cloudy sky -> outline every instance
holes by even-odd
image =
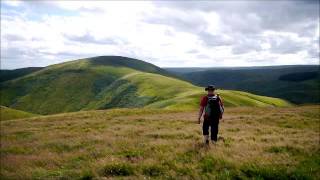
[[[287,1],[224,1],[122,1],[80,1],[33,1],[29,2],[13,1],[1,1],[1,69],[11,69],[34,66],[44,66],[81,58],[104,55],[117,55],[141,59],[162,67],[254,66],[300,64],[319,64],[319,0],[314,0],[299,1],[295,0]]]

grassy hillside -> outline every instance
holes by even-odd
[[[43,68],[41,67],[27,67],[29,68],[24,68],[12,70],[2,70],[1,68],[0,73],[0,82],[2,82],[10,80],[21,77],[26,75],[37,71]]]
[[[220,124],[220,136],[217,145],[208,147],[203,146],[200,124],[195,124],[197,117],[197,111],[189,111],[138,109],[122,109],[87,111],[38,117],[24,120],[1,121],[1,166],[0,173],[1,179],[99,179],[108,178],[139,179],[153,178],[160,179],[320,179],[320,155],[319,106],[301,106],[286,108],[273,108],[241,107],[227,108],[223,120]]]
[[[167,69],[178,74],[196,85],[203,86],[209,84],[214,84],[221,88],[228,89],[233,89],[250,92],[256,94],[281,98],[296,103],[320,103],[320,79],[319,66],[305,65],[299,65],[295,66],[281,66],[259,67],[233,68],[215,68],[211,69],[205,68],[201,70],[200,68],[183,68],[180,70],[179,68]]]
[[[18,110],[17,110],[10,108],[2,106],[0,106],[0,121],[15,119],[27,118],[36,116],[38,115],[34,114]]]
[[[100,109],[105,109],[119,107],[152,107],[172,109],[173,108],[183,108],[190,109],[198,107],[200,96],[204,93],[203,89],[176,78],[162,69],[148,63],[138,60],[121,57],[107,56],[98,57],[78,60],[55,65],[49,66],[41,70],[13,80],[4,82],[0,84],[1,104],[9,107],[39,114],[50,114],[83,110]],[[242,93],[234,91],[221,91],[221,95],[225,96],[226,106],[237,106],[245,105],[252,106],[286,106],[291,104],[279,99],[265,97],[261,97],[246,93]]]

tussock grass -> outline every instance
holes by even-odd
[[[267,148],[267,152],[276,153],[289,153],[295,155],[302,153],[302,150],[298,148],[290,146],[286,145],[288,146],[271,146],[268,150]]]
[[[133,175],[134,173],[134,167],[132,167],[132,165],[126,163],[122,163],[120,164],[110,164],[106,165],[103,169],[102,175],[105,176],[126,176]]]
[[[159,176],[164,174],[166,170],[163,166],[155,165],[146,165],[142,168],[142,172],[144,175],[151,176]]]
[[[1,121],[1,179],[101,179],[105,178],[118,179],[142,179],[146,178],[165,179],[288,179],[320,179],[319,115],[319,106],[300,106],[279,108],[269,107],[240,107],[226,108],[224,119],[220,124],[220,137],[216,145],[204,146],[202,137],[200,125],[196,124],[197,112],[193,111],[142,109],[124,109],[85,111],[74,113],[68,113],[24,119]],[[292,127],[283,127],[284,123]]]

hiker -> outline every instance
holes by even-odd
[[[216,143],[218,139],[217,134],[218,136],[218,130],[219,120],[222,119],[223,111],[224,113],[224,108],[223,103],[221,98],[218,93],[217,95],[215,92],[215,88],[216,89],[214,85],[208,85],[205,89],[208,93],[206,96],[202,97],[200,105],[199,115],[198,120],[198,124],[200,124],[203,111],[205,111],[204,116],[203,125],[202,130],[203,128],[203,132],[205,143],[207,146],[209,143],[209,128],[210,126],[211,136],[211,140],[214,145]]]

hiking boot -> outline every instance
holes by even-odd
[[[205,140],[205,144],[208,145],[209,145],[209,140]]]
[[[214,143],[214,146],[217,142],[218,141],[212,140],[211,141],[213,145]]]
[[[206,145],[209,145],[209,136],[208,135],[204,135],[204,141]]]

